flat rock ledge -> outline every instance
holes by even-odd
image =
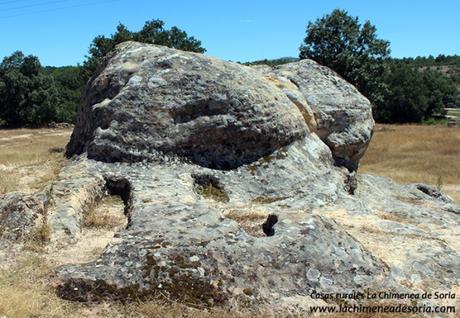
[[[364,175],[358,177],[358,190],[352,196],[343,188],[344,171],[319,170],[314,176],[309,172],[293,174],[292,162],[307,161],[305,147],[298,143],[272,155],[281,159],[244,166],[232,171],[221,171],[173,161],[166,163],[108,164],[81,158],[67,168],[81,172],[79,179],[95,188],[85,193],[102,193],[115,187],[126,199],[128,227],[116,234],[110,243],[96,260],[86,264],[64,265],[57,270],[57,292],[62,298],[81,301],[97,301],[110,299],[133,300],[161,296],[198,305],[222,305],[234,302],[247,305],[269,303],[285,306],[297,306],[314,301],[310,296],[312,292],[323,293],[349,292],[363,290],[418,293],[435,290],[452,291],[459,287],[460,257],[458,241],[459,207],[419,189],[420,185],[401,186],[386,178]],[[196,181],[211,180],[219,185],[219,195],[208,195]],[[273,226],[274,236],[266,236],[262,227],[269,215],[277,215],[279,221]],[[60,242],[73,236],[64,231],[54,232],[55,240]],[[56,207],[50,210],[50,219],[55,219],[56,214],[68,214]],[[80,224],[84,213],[75,215],[69,225]],[[328,188],[315,184],[312,180],[327,180]],[[67,175],[79,189],[80,181]],[[269,185],[285,190],[275,193]],[[65,229],[66,221],[55,228]]]

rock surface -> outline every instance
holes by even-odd
[[[310,297],[313,291],[324,293],[361,291],[420,292],[441,289],[446,292],[458,290],[460,282],[459,208],[446,197],[425,185],[399,185],[386,178],[356,174],[356,167],[370,139],[373,123],[368,102],[351,86],[326,69],[310,61],[303,61],[272,69],[257,70],[199,55],[151,45],[129,42],[119,46],[102,71],[87,87],[85,101],[78,113],[79,118],[67,150],[68,155],[76,155],[51,186],[48,196],[47,220],[52,229],[52,244],[78,241],[85,215],[107,193],[120,195],[124,203],[128,226],[116,233],[101,255],[89,263],[63,265],[56,270],[58,294],[65,299],[87,301],[111,299],[134,300],[160,295],[194,304],[211,305],[237,302],[245,304],[269,303],[275,308],[300,307],[318,300]],[[268,231],[262,227],[274,214],[277,221]]]
[[[94,162],[87,174],[97,178],[102,175],[106,179],[129,184],[128,214],[130,221],[127,229],[119,233],[97,261],[84,265],[63,266],[57,273],[62,280],[58,293],[66,299],[81,300],[95,300],[107,297],[123,299],[150,295],[154,292],[162,292],[172,298],[194,303],[214,304],[227,302],[233,298],[249,301],[265,301],[282,292],[288,295],[300,291],[304,293],[318,288],[338,290],[354,286],[370,287],[385,284],[390,279],[386,267],[332,221],[298,208],[309,209],[326,204],[339,190],[341,180],[328,177],[327,166],[318,166],[315,173],[298,171],[292,160],[309,162],[308,149],[302,144],[294,144],[283,154],[274,155],[287,157],[253,168],[244,166],[230,172],[223,172],[183,163],[159,164],[103,164]],[[220,183],[230,198],[227,203],[204,197],[196,192],[196,180],[199,175],[211,175]],[[238,224],[238,214],[227,210],[239,209],[242,216],[256,207],[260,209],[260,214],[250,215],[260,235],[250,235]],[[276,213],[280,218],[273,237],[263,237],[262,225],[269,213]],[[315,178],[330,179],[330,190],[314,186]],[[307,273],[310,269],[321,273],[315,278],[308,278]],[[286,192],[275,191],[268,185],[285,186]],[[309,191],[317,197],[300,200]],[[312,185],[305,188],[299,180]],[[78,164],[86,164],[86,159]]]
[[[193,53],[179,52],[171,49],[130,42],[120,45],[104,69],[87,87],[79,118],[67,150],[68,155],[87,152],[89,158],[107,162],[136,161],[156,158],[159,152],[183,156],[200,165],[220,169],[230,169],[256,160],[279,148],[303,137],[308,129],[299,111],[294,108],[291,101],[269,81],[250,68]]]
[[[46,218],[47,202],[47,197],[43,194],[39,193],[35,194],[29,194],[15,192],[0,196],[0,268],[11,266],[14,262],[16,256],[21,254],[26,245],[41,243],[44,240],[48,239],[49,229]]]
[[[281,65],[274,68],[266,67],[258,67],[259,71],[268,76],[282,82],[288,82],[296,88],[284,89],[288,97],[294,100],[299,100],[303,98],[312,110],[316,121],[316,133],[330,148],[338,165],[344,166],[352,171],[358,168],[359,160],[364,154],[371,139],[374,123],[372,116],[372,107],[369,101],[358,92],[356,88],[344,80],[329,68],[322,66],[311,60],[302,60],[297,62]]]
[[[46,201],[44,195],[34,194],[11,193],[0,197],[0,247],[4,247],[9,244],[21,242],[29,236],[33,229],[44,222],[44,217],[46,209]]]
[[[190,303],[213,305],[231,302],[256,303],[270,301],[282,305],[290,297],[298,295],[305,301],[313,291],[327,293],[369,289],[399,292],[418,292],[435,290],[451,291],[459,285],[460,256],[457,238],[459,234],[459,208],[430,196],[412,186],[401,186],[385,178],[363,175],[358,178],[359,187],[353,197],[343,190],[339,172],[330,172],[334,165],[314,166],[310,171],[298,170],[297,162],[309,164],[308,151],[304,144],[295,143],[286,149],[275,153],[272,161],[264,163],[263,158],[253,166],[243,166],[230,172],[210,169],[184,163],[153,164],[101,163],[82,158],[73,164],[90,176],[130,185],[121,187],[128,193],[127,212],[130,221],[128,227],[117,234],[98,259],[87,264],[65,265],[58,270],[58,294],[65,299],[84,301],[139,298],[160,294]],[[217,196],[208,196],[196,190],[196,175],[213,176],[230,198],[227,202]],[[275,235],[268,237],[263,234],[262,225],[270,214],[278,215],[279,221],[274,225]]]

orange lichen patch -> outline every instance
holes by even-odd
[[[271,82],[280,89],[284,91],[293,104],[298,108],[311,132],[316,132],[317,126],[316,120],[313,112],[308,105],[306,100],[302,94],[298,90],[297,86],[288,79],[270,74],[264,77]]]

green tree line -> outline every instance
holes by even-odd
[[[333,69],[346,80],[353,84],[372,102],[375,119],[380,122],[392,123],[415,122],[424,122],[437,115],[443,115],[445,106],[460,107],[460,55],[449,56],[445,55],[398,59],[390,58],[390,42],[377,37],[377,28],[368,21],[361,24],[358,18],[350,16],[346,11],[337,9],[307,25],[305,38],[300,47],[299,59],[309,58]],[[113,34],[109,36],[100,35],[95,37],[90,45],[88,54],[82,65],[61,67],[43,67],[37,57],[18,51],[3,59],[0,65],[0,126],[16,127],[23,126],[42,126],[52,122],[73,122],[83,88],[87,81],[97,72],[108,53],[119,43],[130,40],[167,46],[183,50],[204,53],[201,42],[177,27],[167,29],[162,20],[152,20],[146,22],[140,31],[132,31],[120,23]],[[281,58],[273,60],[261,60],[245,64],[266,64],[274,66],[298,60],[297,58]]]
[[[310,58],[323,65],[330,67],[345,79],[356,86],[373,104],[374,117],[377,121],[389,123],[420,122],[426,121],[436,115],[445,115],[445,107],[458,105],[459,70],[460,60],[459,56],[451,56],[439,55],[438,57],[395,59],[390,59],[390,42],[378,38],[376,27],[368,21],[361,24],[358,17],[353,17],[343,10],[336,9],[331,13],[320,18],[313,22],[309,22],[306,29],[306,36],[300,47],[300,58]],[[443,74],[439,66],[445,66]]]
[[[54,122],[65,122],[70,123],[74,121],[81,94],[86,83],[98,70],[102,62],[109,52],[118,44],[130,40],[161,45],[188,51],[204,53],[205,49],[201,46],[201,42],[192,36],[188,36],[186,32],[174,26],[169,29],[164,28],[164,22],[160,20],[152,20],[146,22],[141,30],[135,32],[130,30],[124,25],[120,23],[117,27],[115,33],[108,37],[101,35],[95,37],[90,46],[88,55],[82,66],[50,67],[43,67],[37,57],[32,55],[25,56],[21,51],[14,52],[11,56],[5,57],[0,65],[0,126],[12,127],[33,126],[38,127]]]
[[[444,115],[446,107],[460,107],[460,56],[455,55],[449,56],[444,55],[423,57],[395,59],[390,57],[390,42],[378,38],[376,27],[366,20],[362,25],[357,17],[353,17],[343,10],[337,9],[313,22],[309,22],[306,29],[306,36],[300,47],[299,59],[308,58],[333,69],[346,80],[354,85],[372,102],[374,118],[379,122],[390,123],[423,122],[428,121],[435,116]],[[246,63],[247,65],[264,64],[275,67],[281,64],[292,62],[292,57],[272,60],[262,60]]]

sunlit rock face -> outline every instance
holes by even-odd
[[[103,71],[87,86],[84,103],[79,111],[77,124],[67,151],[68,155],[87,152],[89,158],[109,162],[131,162],[158,158],[159,153],[174,154],[188,158],[193,162],[203,166],[220,169],[228,169],[252,162],[282,147],[302,138],[309,132],[300,112],[290,100],[269,81],[250,68],[194,53],[184,52],[158,46],[129,42],[119,46]]]
[[[293,100],[299,100],[298,95],[302,96],[313,112],[316,124],[316,133],[330,148],[337,164],[346,167],[351,171],[357,170],[359,161],[364,154],[371,139],[374,123],[372,116],[372,106],[367,98],[360,94],[354,86],[347,82],[330,69],[320,65],[311,60],[306,59],[297,62],[281,65],[273,68],[266,66],[256,68],[262,73],[281,82],[289,82],[294,88],[281,87],[290,96],[295,96]]]

